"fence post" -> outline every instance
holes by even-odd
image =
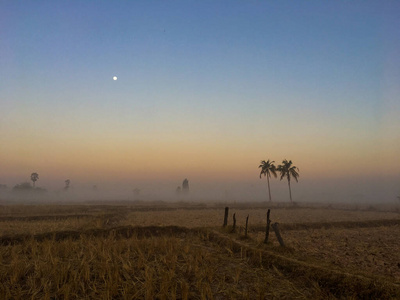
[[[247,237],[248,233],[248,224],[249,214],[246,219],[245,233],[245,237]]]
[[[236,230],[236,217],[234,212],[233,217],[233,223],[232,232],[235,232]]]
[[[227,225],[228,219],[229,207],[225,207],[225,211],[224,220],[223,227],[226,227]]]
[[[275,223],[271,225],[273,229],[275,232],[277,238],[281,246],[284,247],[285,245],[282,238],[278,227],[278,223]]]
[[[269,237],[270,223],[271,223],[270,216],[270,209],[268,209],[267,216],[267,223],[266,227],[265,238],[264,243],[267,244],[268,242]]]

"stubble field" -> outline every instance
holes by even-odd
[[[346,299],[370,298],[393,299],[400,297],[400,215],[395,207],[382,209],[371,207],[355,209],[351,207],[311,205],[295,206],[283,205],[249,204],[137,203],[100,203],[65,205],[0,205],[0,294],[5,299],[179,299]],[[271,208],[271,221],[279,223],[285,246],[281,248],[271,228],[268,244],[264,244],[267,208]],[[228,227],[222,228],[225,204],[230,207]],[[234,212],[237,220],[236,232],[232,232],[232,216]],[[245,238],[245,219],[249,216],[248,234]]]

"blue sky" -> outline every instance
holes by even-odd
[[[397,154],[400,150],[399,127],[400,37],[398,33],[400,5],[397,1],[156,1],[0,1],[0,140],[4,147],[0,158],[5,164],[0,173],[0,180],[11,185],[14,180],[23,180],[32,169],[40,170],[47,185],[66,176],[81,182],[107,180],[98,176],[102,171],[120,175],[117,179],[152,180],[151,173],[159,180],[190,176],[199,182],[209,178],[218,178],[223,181],[241,180],[259,182],[257,166],[261,159],[293,159],[303,172],[304,179],[361,176],[373,177],[376,172],[386,181],[386,176],[398,180],[400,171]]]

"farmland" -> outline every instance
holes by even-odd
[[[6,299],[75,299],[79,298],[102,299],[247,299],[282,298],[291,299],[380,298],[387,299],[400,297],[400,215],[396,207],[366,207],[307,205],[295,206],[257,203],[247,204],[179,203],[110,202],[104,203],[33,205],[0,205],[0,293]],[[266,210],[271,208],[271,220],[279,224],[285,247],[281,247],[271,229],[268,245],[264,244],[266,220]],[[230,206],[228,227],[222,228],[224,206]],[[236,232],[232,232],[232,216],[234,212],[237,220]],[[244,226],[249,215],[249,231],[245,238]]]

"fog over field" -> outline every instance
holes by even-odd
[[[45,187],[47,191],[38,195],[34,193],[23,195],[9,188],[0,190],[0,200],[15,199],[46,199],[50,201],[108,200],[151,201],[186,201],[199,203],[204,202],[231,202],[235,201],[244,202],[265,202],[269,201],[266,180],[264,178],[251,181],[237,181],[225,182],[220,180],[211,183],[189,181],[190,192],[186,194],[178,194],[175,189],[182,184],[178,180],[174,182],[137,182],[131,185],[121,183],[105,182],[97,183],[95,188],[90,184],[72,183],[67,192],[61,185],[51,184],[38,184],[39,187]],[[400,200],[396,197],[399,193],[398,180],[378,180],[373,178],[362,181],[340,179],[307,181],[300,178],[298,183],[292,182],[293,201],[300,203],[339,203],[360,204],[373,203],[398,204]],[[283,180],[273,179],[271,183],[272,202],[289,203],[289,194],[287,182]]]

